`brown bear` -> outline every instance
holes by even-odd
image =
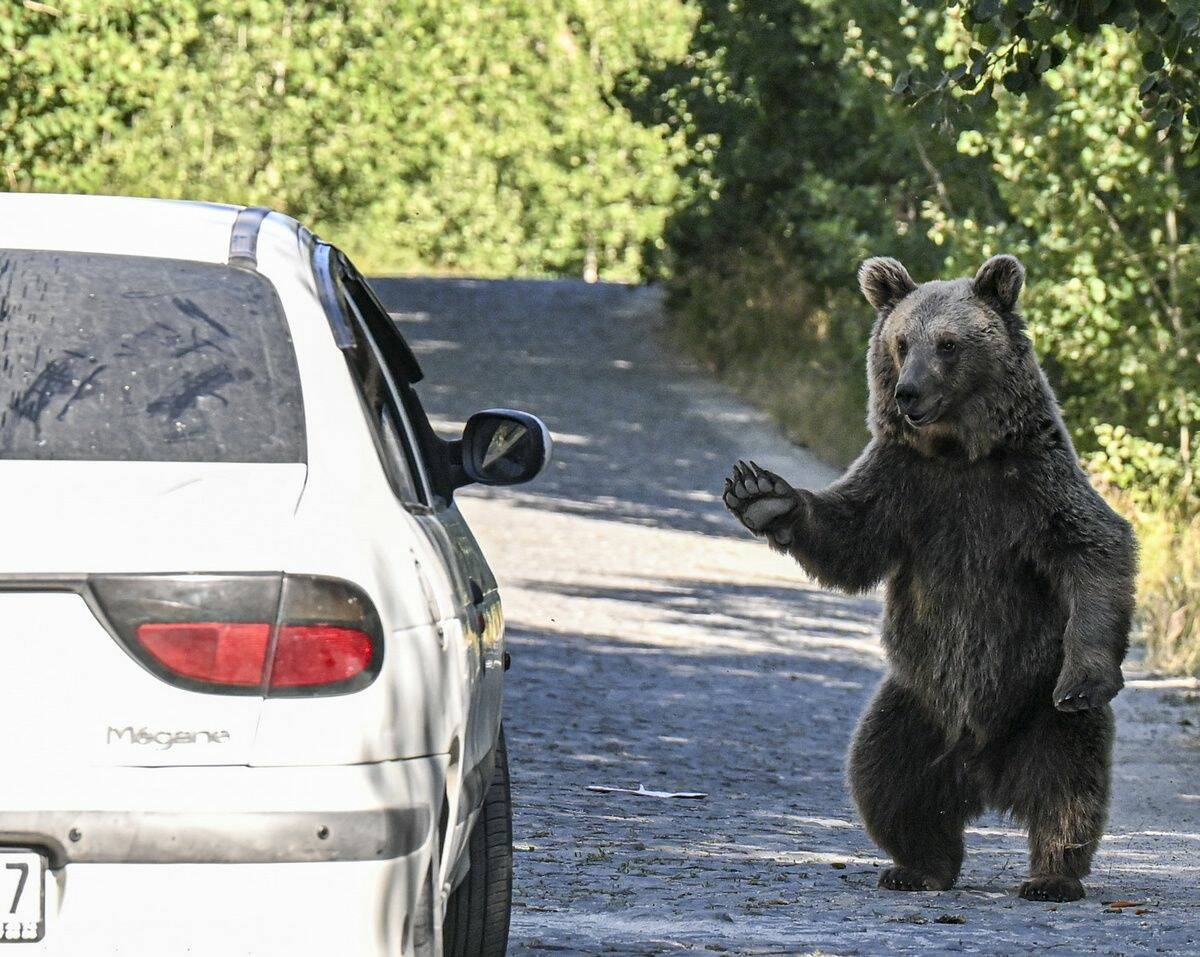
[[[767,470],[740,461],[725,486],[724,501],[745,526],[794,558],[821,583],[851,592],[887,583],[882,639],[890,668],[858,724],[848,759],[848,784],[870,835],[894,860],[878,883],[893,890],[943,890],[955,883],[964,855],[964,825],[987,807],[1007,813],[1029,830],[1030,874],[1019,894],[1030,901],[1078,900],[1107,817],[1114,722],[1109,702],[1120,689],[1133,607],[1136,548],[1130,528],[1089,484],[1035,355],[1017,304],[1025,269],[1015,257],[1003,255],[990,258],[972,278],[916,284],[902,264],[891,258],[870,258],[859,270],[860,287],[877,314],[868,349],[871,441],[842,478],[818,493],[797,489]]]

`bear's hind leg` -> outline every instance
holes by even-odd
[[[1020,886],[1019,895],[1026,900],[1064,902],[1077,900],[1086,896],[1081,879],[1090,872],[1091,861],[1101,839],[1107,818],[1113,724],[1111,709],[1105,708],[1067,714],[1047,708],[1006,750],[1006,764],[1001,770],[994,802],[1029,828],[1030,878]]]
[[[851,791],[870,836],[896,862],[880,875],[880,887],[896,890],[948,890],[957,878],[964,855],[963,830],[966,822],[981,811],[979,799],[959,757],[951,753],[943,732],[922,712],[919,704],[901,687],[888,678],[881,686],[860,721],[850,752],[848,775]]]

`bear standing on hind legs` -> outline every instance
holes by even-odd
[[[1008,813],[1029,830],[1030,874],[1019,891],[1026,900],[1078,900],[1106,821],[1114,724],[1110,701],[1123,685],[1120,664],[1126,652],[1133,604],[1136,547],[1129,527],[1089,485],[1032,348],[1017,303],[1025,272],[1017,258],[1001,255],[986,261],[974,278],[916,284],[898,260],[874,257],[861,266],[858,282],[877,314],[869,345],[871,442],[843,477],[819,493],[799,490],[756,464],[739,463],[726,485],[724,501],[745,526],[794,558],[820,583],[853,592],[887,582],[882,638],[890,668],[857,727],[848,761],[848,782],[869,834],[894,860],[879,885],[896,890],[948,890],[959,875],[964,853],[963,826],[987,807]]]

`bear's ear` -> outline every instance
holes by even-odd
[[[906,269],[898,260],[888,257],[872,257],[863,262],[858,271],[858,280],[860,288],[868,302],[878,311],[890,309],[911,292],[916,289],[916,285]]]
[[[991,257],[979,269],[973,281],[973,289],[975,294],[1004,313],[1011,312],[1015,307],[1025,279],[1025,268],[1017,258],[1011,255],[1003,254]]]

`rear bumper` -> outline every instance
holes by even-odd
[[[421,759],[348,766],[301,768],[202,767],[166,768],[95,768],[66,771],[32,771],[0,788],[0,845],[42,847],[48,852],[53,869],[70,864],[301,863],[393,860],[414,854],[426,844],[436,825],[445,786],[446,757],[435,756]]]
[[[46,933],[41,943],[17,946],[12,953],[21,957],[110,957],[295,957],[308,954],[349,955],[356,957],[416,957],[422,953],[414,927],[425,863],[415,857],[390,861],[268,864],[73,864],[46,877]]]
[[[420,759],[338,767],[290,768],[208,767],[166,768],[96,768],[26,773],[0,786],[0,845],[45,848],[51,863],[45,887],[46,935],[41,944],[23,945],[29,954],[263,955],[325,952],[404,957],[429,951],[421,943],[436,919],[430,882],[448,758],[440,755]]]
[[[14,812],[0,814],[0,846],[36,846],[46,850],[52,869],[75,863],[126,863],[149,864],[200,863],[293,863],[389,860],[414,854],[426,841],[434,818],[432,807],[393,807],[347,811],[307,811],[210,813],[82,811]]]

